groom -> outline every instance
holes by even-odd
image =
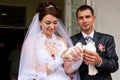
[[[94,11],[91,6],[85,5],[83,5],[79,7],[76,12],[77,22],[79,24],[81,32],[75,35],[74,35],[71,37],[74,45],[78,42],[82,42],[82,44],[86,45],[86,40],[84,39],[88,36],[91,37],[94,42],[95,42],[96,52],[92,52],[88,50],[85,50],[84,53],[84,60],[82,64],[79,68],[79,70],[78,68],[81,78],[81,80],[112,80],[111,73],[112,73],[118,70],[119,66],[118,68],[118,57],[115,50],[115,46],[114,37],[112,35],[100,33],[95,31],[93,27],[93,25],[95,21],[96,17],[94,15]],[[96,75],[89,75],[88,72],[88,64],[96,65],[95,66],[98,72]],[[75,56],[74,57],[75,59]]]

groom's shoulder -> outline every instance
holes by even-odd
[[[113,39],[113,35],[106,33],[98,32],[96,32],[94,33],[102,37],[110,37],[111,38],[112,37]]]
[[[97,32],[96,33],[97,35],[104,36],[112,37],[113,35],[107,33]]]

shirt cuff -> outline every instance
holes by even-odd
[[[95,66],[100,67],[102,63],[102,58],[100,64],[99,64]]]

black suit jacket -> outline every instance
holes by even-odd
[[[111,35],[100,33],[95,31],[93,38],[93,42],[94,41],[96,46],[97,52],[101,57],[102,59],[102,64],[98,67],[97,65],[96,67],[98,71],[98,74],[94,76],[89,76],[88,73],[88,66],[83,63],[82,64],[79,69],[80,77],[81,75],[81,80],[112,80],[111,75],[111,73],[117,71],[119,67],[118,64],[118,56],[116,55],[115,46],[114,37]],[[86,43],[84,38],[81,32],[71,37],[72,40],[74,45],[78,42],[82,42],[85,46]],[[102,46],[101,45],[105,47],[103,48],[99,47]]]

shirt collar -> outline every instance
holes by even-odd
[[[84,38],[85,38],[89,36],[89,37],[93,38],[94,33],[94,29],[90,34],[90,35],[85,34],[82,30],[82,34]]]

